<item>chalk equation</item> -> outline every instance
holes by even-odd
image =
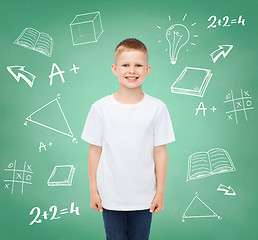
[[[226,113],[228,117],[228,120],[233,120],[233,114],[237,125],[238,123],[238,113],[239,115],[242,111],[243,113],[247,122],[248,120],[247,115],[247,111],[255,109],[254,108],[252,105],[252,98],[249,93],[248,91],[243,91],[241,88],[241,96],[237,98],[234,98],[233,91],[226,95],[226,100],[223,102],[228,104],[228,107],[230,107],[230,111],[227,111]],[[233,107],[233,111],[232,109]]]
[[[43,211],[43,213],[41,216],[41,209],[38,207],[36,207],[32,208],[29,214],[29,215],[33,215],[35,211],[36,215],[33,220],[29,223],[30,226],[34,224],[35,223],[42,223],[42,219],[39,218],[42,217],[43,217],[44,220],[54,220],[62,218],[60,217],[62,216],[58,216],[58,210],[57,206],[53,205],[47,210],[49,211]],[[70,208],[71,209],[65,208],[61,210],[60,211],[59,215],[70,214],[75,213],[76,215],[80,215],[79,211],[79,207],[75,207],[74,201],[73,203],[72,201]]]
[[[220,27],[229,27],[233,24],[237,24],[241,25],[242,23],[242,26],[245,26],[245,18],[244,20],[241,14],[238,18],[239,19],[234,18],[236,19],[230,19],[230,17],[229,16],[225,16],[221,19],[223,20],[219,19],[217,21],[217,17],[213,15],[214,16],[210,16],[208,20],[210,22],[211,20],[211,24],[206,28],[216,28],[217,26]]]
[[[23,169],[17,169],[16,164],[16,159],[15,161],[10,163],[7,168],[8,169],[3,169],[7,172],[8,178],[9,179],[4,180],[5,184],[5,189],[11,189],[11,194],[15,193],[14,192],[14,189],[17,184],[21,184],[21,192],[23,195],[24,188],[24,184],[28,185],[33,183],[31,181],[33,172],[32,171],[32,165],[28,165],[25,161],[24,164]],[[10,185],[11,183],[11,187]]]

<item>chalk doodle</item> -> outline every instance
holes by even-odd
[[[29,224],[30,226],[34,224],[35,223],[42,223],[42,220],[38,217],[42,216],[45,219],[43,220],[48,220],[50,214],[51,216],[49,220],[54,220],[62,218],[60,217],[62,216],[57,216],[58,209],[57,206],[54,205],[49,208],[48,211],[43,211],[43,214],[41,215],[41,209],[38,207],[36,207],[32,208],[29,214],[29,215],[33,215],[35,210],[36,214],[36,215],[34,218]],[[60,211],[60,215],[68,214],[69,213],[71,214],[75,212],[77,214],[75,215],[80,215],[79,211],[79,207],[74,208],[76,207],[75,206],[74,202],[72,202],[70,208],[71,209],[65,208],[61,210]]]
[[[207,108],[205,106],[203,102],[199,102],[201,103],[199,104],[198,108],[196,108],[195,116],[196,115],[198,115],[199,111],[202,111],[203,112],[203,116],[207,115],[206,114]],[[208,110],[210,110],[214,113],[217,109],[214,105],[213,107]]]
[[[234,97],[232,89],[230,93],[226,95],[226,100],[223,102],[231,105],[227,105],[231,108],[229,109],[234,109],[226,112],[226,113],[228,117],[228,120],[233,120],[233,114],[235,117],[236,124],[238,124],[238,114],[243,113],[245,117],[245,120],[248,121],[247,115],[247,111],[255,109],[254,108],[252,105],[252,98],[249,93],[248,91],[243,91],[241,88],[241,97],[235,98]]]
[[[53,41],[52,37],[48,34],[47,33],[39,32],[38,30],[31,28],[25,28],[23,31],[15,41],[14,44],[16,44],[29,49],[36,51],[45,55],[51,58],[53,46]]]
[[[47,182],[48,186],[71,186],[75,170],[75,167],[72,165],[64,165],[60,166],[55,166]]]
[[[235,167],[231,158],[227,151],[221,148],[215,148],[213,149],[212,149],[207,152],[198,152],[191,155],[188,160],[187,181],[193,180],[210,176],[216,174],[235,171]]]
[[[203,97],[204,94],[212,76],[213,75],[210,70],[206,69],[189,67],[186,67],[181,73],[171,87],[171,92],[174,93],[188,95],[194,96]]]
[[[166,34],[166,38],[169,44],[169,51],[171,64],[176,64],[177,58],[178,58],[178,54],[181,48],[189,41],[190,35],[189,31],[184,25],[180,24],[174,24],[167,29]]]
[[[79,70],[79,67],[76,67],[73,63],[73,68],[69,71],[74,71],[75,74],[77,74],[77,70]]]
[[[218,188],[217,187],[217,191],[224,191],[224,195],[231,196],[235,196],[236,194],[232,187],[230,186],[227,187],[226,185],[220,184]]]
[[[62,82],[63,83],[65,83],[65,80],[63,74],[66,72],[62,70],[60,70],[60,69],[56,63],[53,63],[52,66],[51,72],[49,76],[50,80],[50,86],[52,86],[53,82],[53,77],[57,76],[58,75],[59,75]],[[73,63],[73,67],[74,68],[70,69],[70,73],[72,70],[74,74],[77,74],[77,70],[79,70],[79,67],[76,67]]]
[[[218,109],[214,106],[213,107],[209,109],[213,112],[214,112]]]
[[[219,48],[210,54],[211,57],[214,64],[217,61],[220,56],[223,56],[225,59],[226,57],[232,49],[233,47],[233,45],[219,45]]]
[[[182,216],[182,222],[186,221],[185,220],[185,219],[204,218],[218,218],[219,220],[223,219],[215,213],[211,208],[198,197],[198,193],[196,193],[195,196],[186,209]]]
[[[63,75],[64,72],[65,74],[65,71],[61,71],[59,67],[58,67],[56,63],[53,63],[52,66],[51,74],[49,75],[50,81],[50,86],[52,86],[53,78],[54,76],[59,75],[63,83],[65,82]],[[54,70],[56,67],[57,71],[55,73]]]
[[[49,141],[48,146],[42,142],[40,142],[39,148],[39,152],[43,151],[42,150],[42,147],[46,152],[49,145],[50,148],[53,144],[51,141],[50,143]]]
[[[199,106],[198,107],[197,109],[196,107],[196,111],[195,115],[197,115],[201,109],[203,112],[203,116],[205,116],[207,108],[206,109],[203,102],[200,102]]]
[[[40,142],[39,151],[40,153],[41,151],[42,147],[46,152],[46,145],[42,142]]]
[[[103,32],[103,30],[100,12],[90,12],[92,13],[88,13],[77,15],[75,17],[70,25],[70,29],[73,45],[78,45],[90,43],[97,42]]]
[[[26,118],[27,121],[23,125],[28,126],[27,120],[28,121],[34,123],[41,126],[60,133],[67,136],[71,137],[74,140],[72,141],[77,143],[76,138],[73,138],[73,135],[73,134],[67,121],[58,99],[60,97],[58,97],[53,100],[49,102],[35,111]],[[53,115],[52,111],[56,113]]]
[[[217,20],[217,18],[218,17],[214,16],[214,15],[209,17],[208,21],[212,21],[212,23],[206,28],[212,28],[210,29],[214,28],[213,29],[217,27],[217,26],[221,27],[228,27],[232,26],[229,24],[242,24],[242,26],[245,26],[245,20],[241,15],[237,18],[239,19],[231,19],[231,21],[229,16],[224,16],[222,20],[220,19],[219,18],[217,22]],[[217,25],[215,24],[217,23]]]
[[[176,24],[170,25],[167,29],[165,35],[167,41],[169,45],[169,48],[165,51],[169,51],[169,55],[171,64],[175,65],[177,61],[179,53],[181,50],[181,48],[185,46],[189,41],[191,35],[189,29],[185,24],[177,23]],[[187,16],[187,14],[185,14],[182,21],[184,22]],[[196,23],[191,24],[191,28],[192,27],[196,25]],[[193,37],[198,37],[198,35],[194,34],[193,33]],[[191,41],[191,45],[195,46],[196,44],[192,42]],[[156,27],[161,30],[162,28],[159,26]],[[169,15],[169,21],[171,21],[171,17]],[[162,42],[160,39],[158,42]],[[189,51],[188,48],[187,51]]]
[[[17,184],[21,184],[21,192],[23,195],[24,189],[24,184],[29,185],[33,183],[31,181],[33,172],[32,171],[32,166],[27,164],[25,161],[23,169],[17,169],[16,163],[16,159],[15,161],[10,163],[7,168],[8,169],[4,169],[8,175],[8,179],[4,180],[5,184],[5,189],[9,189],[11,188],[11,194],[15,193],[14,192],[14,189]]]
[[[36,77],[36,76],[27,71],[24,70],[25,66],[8,66],[7,69],[9,72],[16,80],[18,83],[22,78],[31,88],[33,85],[34,81]]]

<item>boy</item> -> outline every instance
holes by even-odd
[[[162,101],[143,93],[142,84],[150,71],[148,63],[148,53],[146,47],[141,41],[131,38],[121,42],[115,49],[115,62],[112,66],[112,71],[119,79],[119,90],[115,93],[107,96],[95,102],[92,106],[88,115],[82,135],[82,139],[90,143],[88,158],[89,177],[91,196],[91,206],[94,210],[102,212],[107,240],[145,240],[149,238],[152,216],[152,212],[156,213],[164,208],[164,195],[167,164],[167,157],[166,144],[175,140],[172,125],[166,105]]]

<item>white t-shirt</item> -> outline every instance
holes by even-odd
[[[95,102],[90,109],[81,138],[91,144],[102,146],[102,151],[97,170],[97,185],[103,207],[110,210],[119,210],[123,211],[149,209],[156,192],[156,182],[153,153],[154,147],[175,141],[171,120],[166,105],[160,100],[144,93],[144,99],[135,104],[124,104],[117,101],[112,94],[105,97]]]

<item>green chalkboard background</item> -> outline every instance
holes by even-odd
[[[216,1],[135,1],[100,1],[74,0],[52,1],[48,0],[40,1],[1,1],[0,13],[0,73],[1,79],[0,98],[1,102],[0,183],[0,238],[4,240],[22,239],[45,240],[57,240],[106,239],[101,214],[90,208],[90,200],[87,161],[87,155],[89,144],[80,139],[81,133],[90,107],[93,102],[118,90],[118,81],[111,71],[114,47],[122,40],[129,37],[136,37],[145,43],[149,51],[149,63],[152,69],[143,86],[144,92],[162,100],[167,104],[173,123],[176,141],[168,145],[168,167],[165,198],[165,209],[153,216],[150,240],[165,239],[254,239],[257,234],[257,171],[258,164],[257,143],[258,123],[257,104],[258,95],[257,74],[258,2],[254,0]],[[234,172],[219,174],[186,182],[188,159],[191,154],[202,151],[206,152],[214,148],[222,148],[229,152],[236,169]],[[72,142],[73,138],[40,126],[29,121],[24,126],[27,116],[57,97],[74,136],[79,143]],[[171,86],[186,66],[212,70],[213,75],[203,97],[192,96],[172,93]],[[97,42],[73,46],[70,30],[70,24],[76,15],[100,11],[104,32]],[[52,35],[54,41],[52,57],[46,56],[13,43],[27,26]],[[184,24],[190,31],[190,40],[181,50],[176,64],[172,65],[169,60],[168,43],[165,37],[166,29],[176,23]],[[47,181],[54,167],[60,165],[72,165],[76,168],[71,186],[48,186]],[[183,214],[197,192],[200,199],[220,217],[182,219]],[[248,92],[253,109],[246,111],[248,122],[243,111],[237,111],[238,125],[233,113],[231,121],[226,112],[233,109],[232,104],[224,102],[231,89],[235,98],[241,97],[241,89]],[[25,162],[32,170],[30,184],[24,184],[22,193],[22,183],[9,183],[3,180],[13,180],[12,172],[6,170],[16,161],[16,170],[23,170]],[[7,66],[25,66],[24,70],[36,75],[32,88],[22,79],[18,82],[7,70]],[[221,57],[213,64],[210,54],[218,49],[218,45],[234,45],[226,58]],[[63,71],[64,83],[58,75],[53,77],[53,83],[50,87],[50,76],[53,62]],[[58,126],[63,124],[56,108],[49,108],[47,113]],[[217,189],[220,184],[233,187],[236,196],[228,196]],[[30,224],[36,216],[36,211],[29,214],[34,207],[39,207],[41,223]],[[74,212],[61,215],[61,209],[69,211],[72,201],[79,210],[79,215]],[[196,110],[202,101],[206,109],[205,117],[202,110],[195,116]],[[215,28],[207,28],[212,22],[207,20],[212,16],[216,16]],[[54,210],[52,206],[56,206],[58,219],[50,220]],[[223,26],[225,17],[228,16],[230,26]],[[74,64],[79,69],[76,74],[71,70]],[[240,15],[245,20],[244,25],[238,21]],[[38,151],[41,143],[47,146]],[[223,20],[221,26],[217,25],[219,19]],[[201,216],[203,204],[199,208]],[[213,112],[213,106],[217,109]]]

